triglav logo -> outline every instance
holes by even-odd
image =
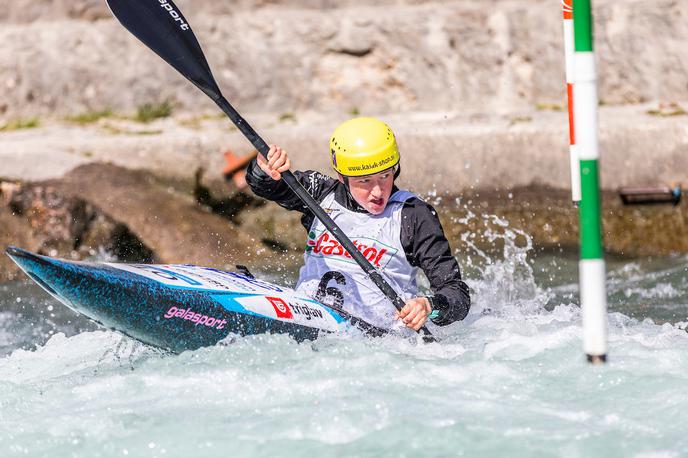
[[[159,0],[161,7],[168,11],[170,15],[175,21],[180,23],[180,28],[185,31],[190,29],[190,27],[184,20],[179,12],[175,10],[173,6],[167,2],[169,0]]]
[[[287,304],[283,299],[275,297],[265,297],[272,305],[276,313],[277,317],[282,318],[288,319],[292,319],[293,315],[291,310]]]

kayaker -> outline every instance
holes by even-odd
[[[344,122],[334,132],[330,141],[330,162],[338,178],[333,178],[315,171],[297,171],[293,173],[370,262],[374,264],[406,303],[399,313],[324,226],[280,178],[292,166],[287,152],[278,146],[271,145],[267,160],[260,155],[249,164],[246,179],[254,193],[287,209],[302,212],[301,222],[308,232],[308,240],[296,290],[326,303],[334,303],[347,311],[376,325],[389,329],[401,320],[407,327],[418,331],[428,320],[441,326],[464,319],[470,307],[470,296],[434,208],[409,191],[397,188],[394,183],[400,172],[400,157],[395,136],[387,124],[375,118],[361,117]],[[419,296],[415,279],[419,268],[428,278],[433,295]]]

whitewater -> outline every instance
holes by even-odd
[[[530,236],[491,216],[485,236],[501,250],[488,255],[466,236],[470,251],[459,256],[472,292],[473,306],[467,320],[442,328],[430,326],[441,342],[428,344],[392,337],[369,339],[346,335],[330,335],[302,344],[282,335],[230,337],[219,345],[175,356],[102,329],[75,315],[32,284],[20,282],[0,286],[0,456],[102,457],[227,456],[593,456],[678,457],[687,455],[688,387],[688,283],[688,257],[608,261],[609,329],[609,363],[604,366],[588,366],[582,348],[575,258],[558,253],[535,253]],[[270,278],[285,283],[296,279],[292,278]]]

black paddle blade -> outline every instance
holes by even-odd
[[[221,92],[214,78],[201,48],[190,26],[180,11],[171,0],[107,0],[108,5],[114,15],[124,27],[215,101],[221,97]]]

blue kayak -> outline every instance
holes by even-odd
[[[383,335],[385,331],[339,310],[297,293],[291,289],[254,278],[250,273],[225,271],[212,268],[187,265],[164,265],[69,261],[40,255],[15,247],[8,247],[6,253],[32,279],[61,303],[107,328],[115,330],[145,343],[177,353],[215,344],[230,335],[250,335],[266,333],[286,333],[299,341],[316,339],[321,333],[339,332],[355,327],[372,336]]]

